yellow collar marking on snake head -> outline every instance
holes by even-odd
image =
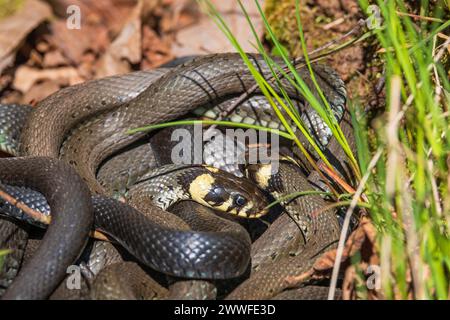
[[[272,165],[270,164],[263,164],[255,174],[255,179],[257,183],[260,188],[265,189],[269,186],[269,180],[272,174]]]
[[[212,175],[208,174],[202,174],[195,178],[190,184],[189,191],[193,200],[199,203],[208,207],[213,208],[220,211],[227,212],[232,204],[232,199],[230,198],[219,206],[212,206],[208,202],[204,200],[207,195],[210,191],[215,181],[215,179]],[[237,214],[236,210],[232,209],[229,213]]]
[[[209,192],[215,180],[215,179],[212,175],[208,174],[204,174],[197,176],[190,184],[189,188],[189,192],[193,200],[199,203],[207,206],[210,207],[210,206],[204,199]]]
[[[215,173],[219,172],[219,169],[214,167],[209,166],[205,166],[205,169],[213,173]]]

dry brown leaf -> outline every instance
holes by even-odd
[[[226,37],[220,30],[209,16],[200,11],[195,2],[189,1],[187,9],[192,10],[197,9],[198,21],[191,26],[185,27],[175,33],[174,38],[174,43],[172,47],[172,51],[175,56],[180,56],[221,52],[234,52],[235,50]],[[255,43],[253,35],[244,15],[239,6],[237,1],[232,1],[212,0],[211,2],[215,5],[236,38],[246,52],[257,52],[251,43]],[[254,0],[243,0],[242,2],[249,14],[257,31],[260,38],[264,29],[262,23],[261,17],[258,13]],[[176,15],[173,18],[173,29],[178,30],[178,19]]]
[[[355,288],[354,284],[356,276],[356,269],[354,266],[350,266],[346,269],[342,288],[342,300],[351,300],[355,298]]]
[[[50,5],[37,0],[27,0],[19,11],[13,15],[0,21],[0,73],[9,65],[14,62],[15,52],[16,50],[27,35],[41,23],[52,15]]]
[[[44,56],[44,57],[42,65],[44,68],[50,68],[54,67],[63,66],[69,64],[68,60],[62,55],[60,51],[56,50],[54,50],[47,52]]]
[[[0,76],[0,92],[4,90],[11,82],[13,77],[9,74],[5,74],[5,75]]]
[[[21,103],[28,104],[34,104],[42,100],[53,93],[57,91],[61,88],[61,84],[57,81],[53,80],[44,80],[44,81],[36,83],[23,95],[21,99]]]
[[[172,33],[193,25],[197,23],[201,13],[199,12],[198,7],[193,0],[166,0],[161,7],[156,9],[154,13],[160,18],[160,29],[162,34],[170,34]]]
[[[375,239],[376,235],[376,231],[374,226],[368,217],[365,216],[361,218],[360,224],[356,230],[352,234],[349,238],[344,249],[343,257],[343,261],[354,255],[358,251],[361,255],[361,261],[356,265],[351,265],[346,268],[343,284],[343,299],[357,299],[356,288],[362,279],[358,278],[357,269],[362,271],[365,275],[369,275],[368,270],[369,266],[380,265],[380,260],[377,251]],[[371,300],[377,300],[383,298],[381,290],[370,289],[367,290],[367,298]],[[332,259],[334,264],[335,252],[332,252]]]
[[[24,64],[17,69],[13,83],[13,87],[18,90],[22,92],[27,92],[35,83],[44,81],[45,80],[52,80],[56,81],[62,85],[71,85],[83,82],[83,80],[78,74],[77,70],[72,67],[64,67],[52,69],[45,69],[43,70],[29,67]]]
[[[342,265],[346,264],[349,257],[353,256],[355,253],[365,251],[364,248],[369,241],[370,248],[369,252],[362,253],[362,256],[372,264],[379,264],[378,258],[374,251],[373,243],[375,235],[375,230],[370,220],[366,217],[362,217],[359,225],[352,233],[347,240],[342,255]],[[316,279],[322,279],[327,277],[333,268],[337,253],[337,248],[326,252],[317,259],[312,268],[301,274],[296,276],[288,277],[285,280],[287,287],[295,287],[311,278]],[[353,279],[347,279],[347,284],[352,283]]]
[[[9,66],[10,66],[14,63],[15,59],[15,52],[10,52],[12,53],[5,55],[7,56],[2,57],[0,61],[0,75],[2,71]]]
[[[313,269],[309,269],[309,270],[299,275],[295,276],[289,276],[285,278],[285,288],[291,288],[295,287],[304,282],[310,279],[314,276],[314,271]]]
[[[130,15],[122,30],[118,36],[109,47],[106,53],[102,57],[99,62],[96,74],[96,77],[99,78],[111,75],[125,73],[131,70],[130,64],[136,64],[140,62],[142,57],[141,42],[141,17],[143,5],[143,1],[138,1],[138,3]]]
[[[343,262],[360,250],[361,250],[363,243],[366,239],[366,235],[365,233],[364,226],[369,223],[368,220],[364,220],[367,218],[362,218],[359,226],[352,233],[347,240],[342,254],[342,260]],[[332,269],[333,268],[337,253],[337,249],[333,249],[324,253],[315,263],[313,267],[316,271],[320,271],[322,272],[328,269]]]
[[[372,222],[370,221],[368,217],[362,217],[361,221],[361,225],[364,231],[367,238],[371,244],[372,245],[376,248],[376,238],[377,232]]]
[[[107,29],[110,34],[114,37],[122,30],[123,26],[126,22],[129,15],[137,3],[137,0],[57,0],[47,0],[51,2],[53,10],[55,11],[57,15],[63,18],[67,17],[66,9],[71,5],[75,5],[79,7],[82,15],[82,25],[88,24],[100,26]],[[154,0],[145,0],[149,2]]]
[[[150,69],[172,60],[174,57],[171,52],[170,44],[169,44],[158,36],[156,32],[146,25],[143,25],[143,41],[142,46],[143,54],[144,58],[141,63],[141,69]]]
[[[100,54],[106,51],[110,43],[110,36],[114,37],[119,33],[136,4],[136,0],[117,0],[113,1],[101,0],[96,1],[82,0],[64,0],[60,1],[53,1],[53,7],[60,16],[65,18],[67,17],[66,10],[69,5],[75,5],[80,8],[81,20],[81,29],[69,29],[66,25],[66,19],[61,19],[54,21],[51,25],[52,34],[47,37],[48,42],[55,48],[60,49],[63,55],[73,63],[77,65],[82,62],[84,54],[89,53]]]
[[[82,62],[77,66],[77,70],[80,76],[85,79],[91,79],[94,77],[95,71],[95,64],[97,59],[96,55],[90,52],[90,53],[83,55]]]
[[[142,16],[145,17],[152,13],[162,5],[163,0],[143,0]]]
[[[83,60],[83,55],[87,52],[92,52],[97,53],[105,51],[110,42],[107,29],[100,25],[85,23],[84,24],[82,19],[81,29],[67,29],[65,20],[57,20],[52,22],[51,26],[52,34],[46,37],[47,41],[55,48],[61,51],[63,55],[75,64],[79,64]]]

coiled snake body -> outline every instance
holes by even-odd
[[[91,192],[109,196],[115,187],[101,185],[97,179],[98,169],[113,160],[115,155],[122,151],[129,152],[127,148],[146,136],[145,133],[127,134],[127,130],[146,125],[159,123],[179,118],[197,108],[216,104],[225,98],[245,92],[255,83],[252,76],[238,54],[219,54],[198,58],[172,69],[160,69],[150,72],[142,72],[96,80],[63,89],[43,100],[29,116],[20,136],[20,154],[23,158],[0,160],[2,167],[0,179],[3,183],[28,186],[42,192],[48,200],[54,214],[52,201],[57,191],[62,192],[64,200],[70,197],[72,192],[64,189],[69,182],[82,193],[87,193],[82,182],[74,184],[73,172],[56,162],[42,157],[61,158],[72,166],[87,184]],[[71,252],[59,269],[51,265],[56,282],[60,281],[68,264],[72,263],[84,245],[92,218],[88,203],[85,208],[78,210],[77,222],[72,224],[71,237],[78,239],[73,246],[61,238],[53,239],[66,247],[63,253],[49,245],[46,251],[55,252],[56,258],[47,260],[50,265],[63,254]],[[345,110],[345,90],[342,82],[333,70],[321,65],[315,65],[314,69],[319,83],[339,121]],[[310,129],[324,148],[330,138],[326,127],[286,79],[282,79],[282,83],[288,94],[302,102],[305,119],[310,121]],[[55,286],[42,283],[21,284],[18,278],[15,285],[6,294],[7,298],[20,298],[22,288],[34,286],[28,298],[45,298]],[[133,161],[140,164],[127,173],[128,177],[148,171],[147,158],[149,153],[139,149]],[[134,210],[102,196],[94,204],[99,212],[107,212],[112,206],[119,211]],[[133,204],[148,215],[158,216],[158,209],[140,197],[139,191]],[[250,55],[251,61],[268,79],[271,71],[260,56]],[[167,272],[171,274],[192,277],[215,277],[209,272],[202,274],[181,266],[183,273]],[[307,69],[299,67],[298,72],[308,86],[314,88]],[[246,202],[252,198],[257,202],[260,196],[255,188],[247,192]],[[75,210],[71,203],[80,201],[74,200],[65,204],[61,211]],[[176,219],[168,222],[160,217],[159,224],[172,223],[178,227],[181,223]],[[181,234],[169,233],[165,237],[175,237],[178,241]],[[262,200],[257,206],[247,209],[261,211]],[[123,238],[134,232],[123,228]],[[119,220],[111,224],[117,227],[126,225]],[[167,264],[165,257],[158,256],[161,265]],[[163,234],[159,230],[154,240],[158,243],[158,236],[162,238]],[[197,201],[206,204],[204,193]],[[137,223],[131,227],[135,231],[143,224]],[[48,169],[42,163],[47,161],[53,165]],[[47,233],[57,224],[52,216],[52,224]],[[216,266],[211,269],[218,274],[222,273]],[[61,171],[66,171],[66,178],[61,178]],[[13,170],[18,174],[2,174]],[[133,248],[138,253],[145,248]],[[232,255],[232,249],[228,248],[228,256]],[[34,179],[30,180],[25,179],[26,174]],[[242,273],[242,267],[233,276]],[[34,266],[44,273],[43,267]],[[137,245],[124,243],[125,247]],[[59,167],[55,174],[53,167]],[[59,179],[53,177],[57,172]],[[146,247],[141,242],[139,247]],[[87,212],[84,216],[79,212]]]

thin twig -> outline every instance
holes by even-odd
[[[322,46],[310,52],[309,55],[312,55],[318,52],[322,51],[343,40],[354,34],[358,34],[359,35],[363,27],[366,23],[366,20],[362,19],[360,19],[352,29],[351,29],[347,32],[339,37],[328,42]]]
[[[386,181],[386,193],[388,197],[392,197],[394,195],[396,186],[396,172],[399,161],[399,155],[398,151],[399,147],[398,133],[400,120],[403,115],[400,111],[401,97],[401,85],[402,85],[400,76],[392,76],[390,87],[391,92],[389,104],[390,108],[388,115],[388,121],[386,127],[386,133],[388,154],[386,168],[387,166]]]
[[[340,185],[342,189],[349,193],[354,193],[355,191],[352,187],[343,180],[340,176],[336,174],[325,165],[322,163],[320,163],[318,167],[322,170],[333,179],[336,183]],[[365,198],[364,201],[366,201],[367,202]]]
[[[21,201],[10,195],[6,192],[0,188],[0,198],[6,201],[12,205],[23,211],[23,212],[34,220],[43,224],[49,225],[51,221],[51,216],[43,214],[43,213],[38,211],[31,208]],[[95,230],[90,233],[90,236],[96,239],[106,241],[112,241],[107,235],[97,230]]]
[[[445,42],[441,45],[441,47],[437,53],[437,54],[434,55],[434,62],[437,63],[442,57],[448,45],[449,47],[450,45],[450,37],[448,37]]]
[[[346,212],[341,232],[335,260],[333,268],[328,297],[328,300],[333,300],[335,295],[336,288],[339,271],[340,266],[344,249],[345,240],[348,230],[350,223],[350,219],[355,208],[361,196],[364,189],[366,183],[370,175],[372,170],[381,157],[383,150],[379,148],[369,163],[367,170],[365,174],[362,178],[355,193],[353,197],[350,205]]]
[[[284,279],[285,286],[288,288],[293,287],[301,283],[310,278],[314,275],[314,268],[311,268],[301,274],[296,276],[289,276]]]
[[[422,16],[414,14],[397,11],[395,12],[400,16],[407,16],[412,18],[416,20],[421,20],[435,22],[445,22],[441,19],[432,17]]]
[[[24,203],[13,197],[6,192],[0,188],[0,198],[1,198],[8,202],[12,205],[23,211],[26,214],[33,219],[39,222],[47,225],[50,224],[51,218],[51,217],[43,214],[31,208]]]
[[[329,23],[321,27],[323,28],[321,29],[328,30],[337,26],[345,22],[345,18],[343,17],[341,17]]]

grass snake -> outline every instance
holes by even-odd
[[[92,193],[103,195],[96,197],[102,212],[113,206],[120,210],[136,210],[105,197],[111,194],[111,189],[107,189],[98,180],[99,169],[124,151],[133,152],[126,149],[147,136],[143,133],[131,135],[125,133],[128,129],[177,119],[198,108],[207,108],[246,91],[255,83],[247,67],[237,54],[216,54],[195,59],[172,69],[160,69],[148,72],[143,71],[91,81],[63,89],[40,102],[27,118],[25,126],[16,132],[21,132],[20,137],[16,134],[15,140],[20,140],[20,152],[17,153],[24,158],[0,160],[0,163],[23,173],[22,167],[35,168],[25,172],[32,177],[44,167],[32,165],[33,161],[48,161],[55,164],[49,158],[56,159],[61,158],[72,166],[86,183]],[[341,118],[345,107],[345,90],[342,82],[333,70],[321,65],[315,65],[314,69],[320,85],[331,104],[337,118]],[[312,119],[311,129],[317,130],[318,142],[325,145],[330,137],[326,132],[322,132],[323,126],[314,125],[317,119],[309,106],[287,80],[283,79],[282,83],[290,96],[297,98],[302,102],[307,119]],[[87,213],[84,224],[78,223],[71,233],[74,238],[78,236],[82,225],[85,234],[78,237],[78,247],[71,251],[76,252],[68,260],[75,260],[86,240],[86,226],[91,219]],[[267,79],[270,75],[270,69],[259,55],[250,55],[251,61]],[[132,158],[138,171],[147,172],[148,152],[139,151],[140,156]],[[150,216],[159,209],[141,199],[134,203]],[[300,75],[311,88],[313,83],[305,67],[297,69]],[[38,174],[43,184],[53,185],[58,190],[55,178],[44,178]],[[14,183],[19,176],[2,176],[1,181],[5,183]],[[49,294],[40,293],[32,296],[42,298]],[[63,185],[68,182],[71,178],[61,181]],[[70,193],[66,192],[63,198],[67,199]],[[52,197],[54,190],[45,196]],[[72,171],[64,167],[61,171]],[[26,180],[25,186],[32,187]],[[11,165],[17,162],[17,168]],[[109,203],[103,208],[102,203]]]

